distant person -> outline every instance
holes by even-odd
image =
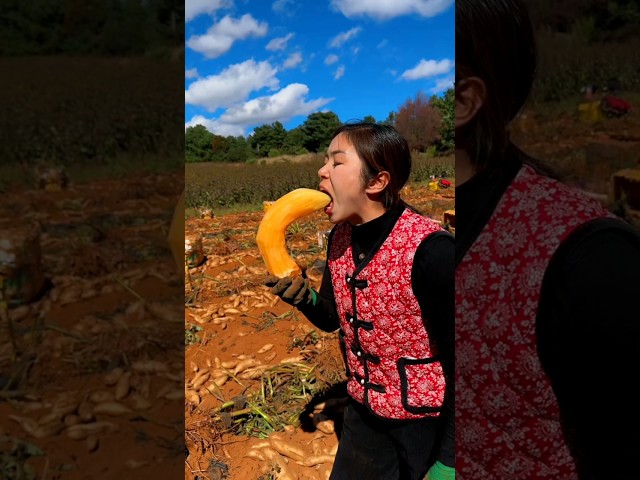
[[[598,94],[598,89],[597,85],[593,84],[588,84],[581,88],[580,92],[584,95],[585,100],[588,102],[593,102],[596,97],[597,92]]]
[[[640,415],[637,380],[640,367],[640,316],[638,298],[640,283],[640,242],[637,232],[593,199],[549,176],[540,165],[510,142],[506,128],[527,100],[536,70],[535,42],[527,11],[520,0],[456,0],[456,8],[456,266],[456,472],[458,480],[552,480],[627,480],[640,478]]]
[[[312,290],[304,276],[266,279],[273,293],[295,306],[316,326],[325,331],[340,330],[340,341],[345,361],[350,402],[345,410],[343,429],[330,480],[422,480],[427,472],[429,480],[454,479],[454,393],[452,377],[454,366],[454,239],[438,223],[417,213],[402,200],[399,192],[409,178],[412,156],[406,140],[391,126],[368,123],[344,124],[337,130],[327,150],[324,166],[319,170],[320,188],[333,199],[324,211],[335,225],[329,237],[327,261],[319,293]]]
[[[612,94],[605,94],[601,100],[601,104],[600,104],[602,111],[608,118],[617,117],[621,117],[629,113],[631,107],[630,103],[626,100]]]

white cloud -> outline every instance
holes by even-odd
[[[324,63],[327,65],[331,65],[335,63],[339,60],[339,57],[337,55],[333,54],[330,54],[325,58]]]
[[[244,62],[230,66],[219,74],[205,77],[190,84],[185,93],[185,103],[203,107],[212,112],[220,108],[227,107],[237,102],[245,100],[252,91],[257,91],[265,87],[273,89],[278,88],[279,82],[276,76],[277,70],[266,61],[258,63],[251,59]]]
[[[234,19],[229,16],[222,18],[219,23],[212,25],[205,34],[192,36],[187,42],[187,46],[193,50],[202,53],[208,58],[216,58],[228,51],[232,46],[235,41],[247,38],[251,36],[260,37],[266,35],[268,28],[267,23],[259,23],[249,14],[245,14],[239,19]]]
[[[193,68],[191,69],[185,70],[185,79],[197,78],[199,76],[197,68]]]
[[[242,126],[225,124],[214,119],[207,118],[201,115],[195,115],[190,121],[185,123],[185,131],[186,128],[198,125],[203,125],[208,131],[217,135],[225,136],[243,136],[245,132]]]
[[[432,60],[427,60],[421,59],[419,63],[414,68],[404,71],[400,78],[409,80],[413,80],[435,76],[447,73],[453,69],[455,65],[453,61],[446,59],[440,61]]]
[[[284,50],[287,46],[288,41],[295,35],[292,33],[288,33],[285,37],[281,37],[275,38],[270,41],[265,48],[270,51]]]
[[[448,76],[437,80],[433,88],[432,86],[431,93],[435,94],[443,92],[453,87],[454,80],[454,76]]]
[[[444,11],[450,6],[454,4],[454,0],[331,0],[331,6],[336,10],[340,12],[347,17],[365,16],[369,16],[380,20],[384,20],[404,15],[417,14],[426,17],[432,17]]]
[[[345,71],[345,67],[344,65],[340,65],[334,73],[334,79],[337,80],[341,78],[344,75]]]
[[[185,22],[189,22],[196,17],[202,14],[213,14],[218,10],[224,8],[228,8],[232,6],[233,2],[229,0],[185,0]]]
[[[286,69],[293,68],[302,62],[303,59],[301,53],[297,52],[294,52],[287,58],[283,65],[283,68]]]
[[[352,47],[352,53],[354,56],[358,54],[360,50],[360,47]]]
[[[344,43],[357,35],[362,29],[359,27],[355,27],[347,31],[339,34],[330,41],[330,47],[339,47]]]
[[[248,101],[242,105],[229,108],[218,120],[224,124],[237,125],[245,127],[279,121],[283,123],[296,116],[309,114],[317,110],[333,100],[332,98],[322,98],[306,101],[305,98],[309,92],[309,88],[303,84],[294,83],[287,86],[273,95],[260,97]]]
[[[385,47],[388,43],[388,41],[387,39],[383,39],[381,42],[380,41],[376,47],[376,48],[381,49]]]

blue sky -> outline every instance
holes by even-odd
[[[255,127],[280,121],[287,131],[301,124],[311,113],[329,111],[336,113],[342,122],[373,115],[379,122],[419,92],[429,95],[442,93],[454,83],[454,0],[186,0],[185,65],[185,127],[202,123],[211,132],[225,136],[250,135]]]

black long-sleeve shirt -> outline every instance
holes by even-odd
[[[453,380],[455,371],[454,358],[455,329],[454,318],[454,261],[455,243],[452,235],[445,231],[433,233],[423,240],[416,251],[412,273],[412,284],[413,292],[428,323],[426,327],[432,340],[437,347],[447,382],[444,410],[442,414],[443,432],[437,459],[446,465],[453,466],[455,457],[455,446],[454,389]],[[356,264],[367,256],[369,252],[380,247],[391,231],[406,206],[402,204],[375,219],[362,225],[353,227],[352,234],[353,253]],[[339,320],[335,304],[334,291],[328,266],[326,264],[319,293],[319,300],[315,306],[299,304],[299,309],[315,326],[325,331],[334,331],[339,328]],[[330,235],[328,249],[332,239]]]
[[[637,456],[640,451],[640,398],[637,393],[640,367],[640,313],[638,300],[640,292],[640,242],[637,232],[617,221],[603,219],[591,222],[573,232],[552,258],[543,280],[536,324],[538,354],[557,396],[567,437],[577,462],[581,480],[626,480],[640,478]],[[460,262],[489,219],[500,199],[522,165],[521,155],[514,153],[500,172],[482,172],[456,188],[456,265]]]

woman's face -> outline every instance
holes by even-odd
[[[327,150],[324,166],[319,169],[318,174],[321,180],[318,188],[331,196],[332,201],[324,210],[333,224],[347,221],[355,226],[363,223],[364,207],[367,201],[367,197],[361,174],[363,166],[363,162],[357,154],[354,147],[341,132],[332,141]]]

